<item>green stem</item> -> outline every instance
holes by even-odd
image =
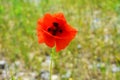
[[[52,53],[50,55],[51,59],[50,68],[50,80],[52,80],[52,69],[53,65],[52,67],[53,63],[53,60],[55,52],[55,50],[56,49],[52,48]]]

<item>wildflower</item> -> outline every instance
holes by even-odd
[[[44,43],[48,46],[52,48],[52,47],[56,46],[56,50],[57,52],[65,48],[75,36],[77,32],[77,30],[73,28],[67,23],[63,14],[61,13],[54,14],[52,15],[48,13],[46,14],[45,14],[43,18],[39,19],[37,25],[37,31],[38,39],[39,43]]]

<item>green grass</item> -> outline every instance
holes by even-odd
[[[120,67],[120,13],[120,1],[118,0],[40,0],[40,2],[35,3],[34,0],[0,0],[0,59],[4,59],[8,61],[9,65],[15,61],[20,60],[25,65],[25,69],[30,71],[35,70],[33,71],[39,72],[41,68],[40,62],[41,64],[44,59],[45,59],[46,53],[50,55],[51,49],[49,48],[43,44],[38,44],[37,36],[36,34],[36,30],[37,20],[41,17],[46,13],[48,12],[52,14],[52,13],[63,12],[69,24],[70,24],[74,27],[79,31],[76,37],[70,44],[66,49],[60,52],[58,58],[57,56],[56,65],[54,71],[54,73],[56,73],[60,75],[60,76],[66,73],[66,68],[73,72],[72,73],[71,78],[74,80],[120,80],[120,71],[118,72],[112,73],[111,68],[112,64],[115,64]],[[95,66],[99,63],[105,63],[99,67]],[[81,48],[77,48],[78,45],[81,45]],[[90,65],[94,66],[93,67],[89,69]],[[61,80],[65,80],[63,79],[61,78]]]

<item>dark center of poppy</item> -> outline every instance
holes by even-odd
[[[60,28],[59,32],[62,33],[62,30]]]
[[[60,29],[60,27],[58,23],[57,22],[53,22],[53,26],[48,28],[47,31],[53,35],[53,36],[57,36],[55,35],[62,33],[63,31],[64,30]]]
[[[60,25],[56,22],[53,22],[53,24],[56,28],[57,27]]]

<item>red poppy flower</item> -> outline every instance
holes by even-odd
[[[52,47],[56,46],[56,50],[57,52],[65,48],[75,36],[77,32],[77,30],[73,28],[67,23],[63,14],[61,13],[54,14],[52,15],[48,13],[44,15],[44,17],[38,20],[37,31],[38,39],[39,43],[44,43],[50,47],[52,48]]]

